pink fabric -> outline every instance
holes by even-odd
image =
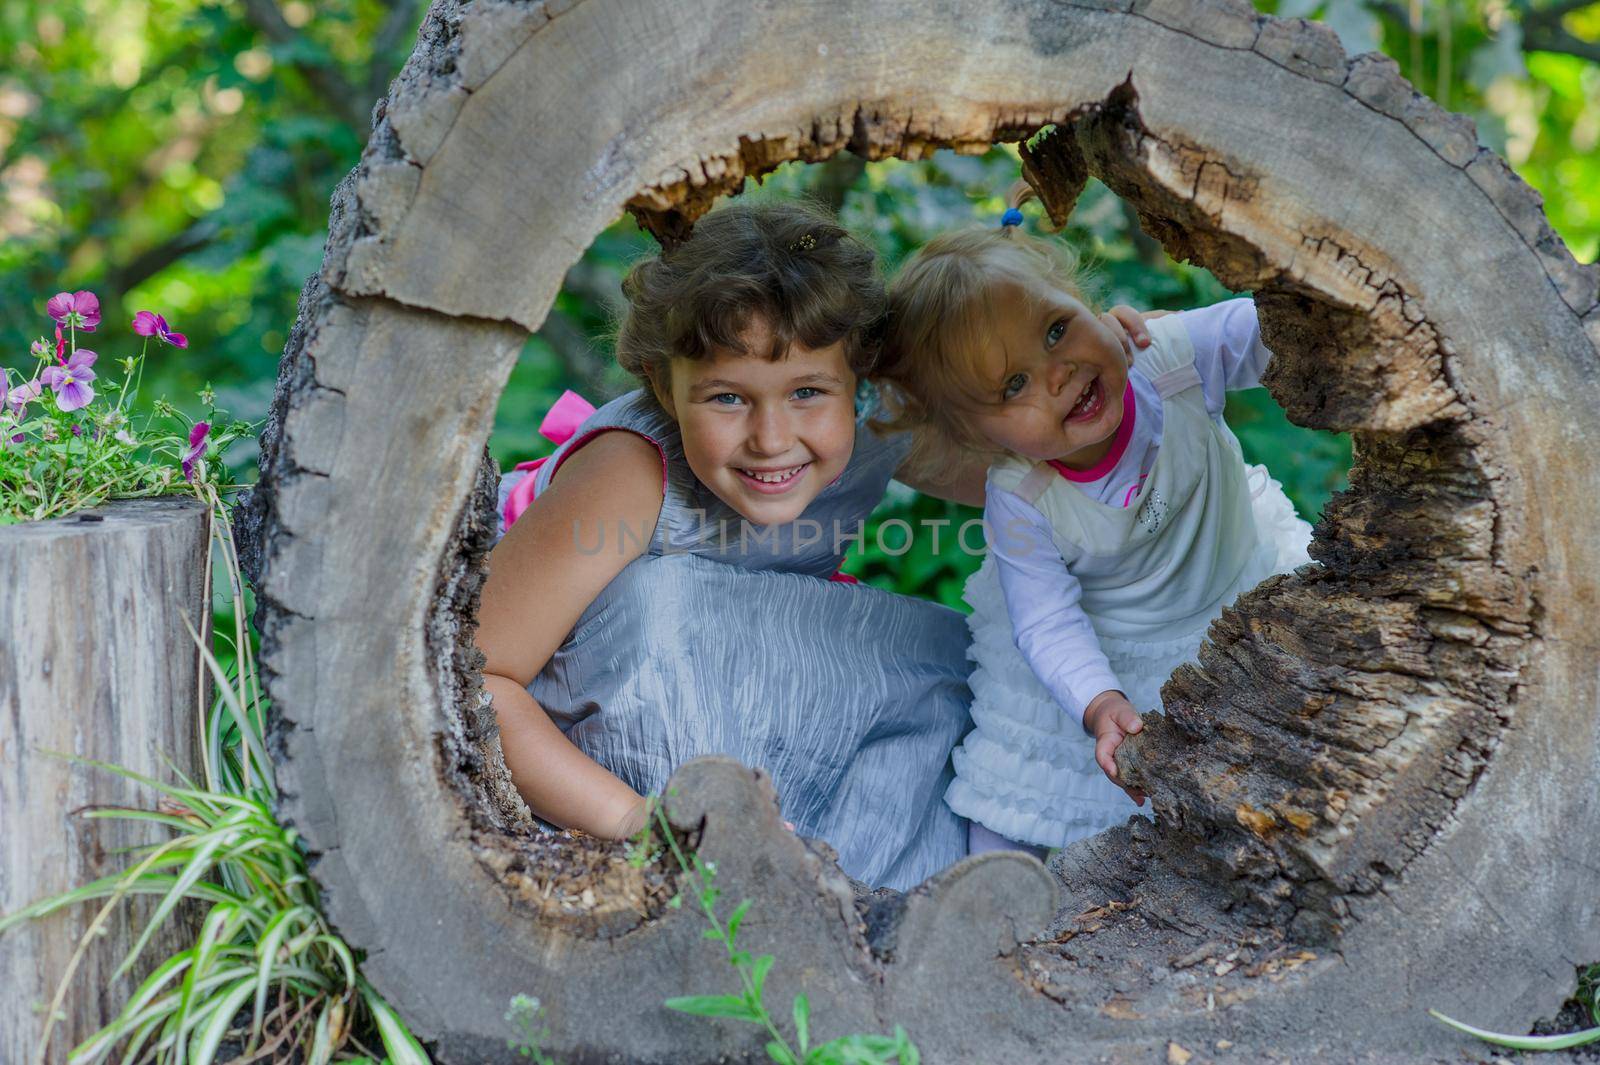
[[[570,440],[579,427],[597,408],[571,390],[566,390],[551,407],[539,426],[540,434],[558,446]],[[532,502],[535,496],[536,475],[539,468],[548,460],[548,456],[518,464],[513,468],[518,471],[527,471],[528,475],[516,484],[509,493],[502,512],[504,529],[509,529]]]
[[[850,574],[838,571],[829,577],[829,581],[834,582],[852,584],[859,584],[859,579]]]
[[[1115,436],[1111,449],[1096,465],[1087,470],[1076,470],[1056,460],[1047,460],[1049,465],[1069,481],[1080,483],[1092,482],[1103,478],[1113,470],[1125,451],[1133,434],[1137,409],[1131,381],[1125,388],[1124,399],[1124,416]]]

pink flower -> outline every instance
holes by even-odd
[[[95,373],[90,367],[97,357],[95,352],[85,349],[78,349],[64,365],[46,367],[39,379],[54,391],[59,409],[65,412],[80,409],[94,400],[94,391],[87,382],[95,380]]]
[[[101,319],[99,300],[91,291],[79,291],[75,293],[62,292],[47,300],[47,314],[59,325],[69,326],[88,332],[93,332]]]
[[[49,356],[51,348],[48,340],[41,336],[30,345],[30,354],[37,359],[43,359]]]
[[[196,466],[206,449],[210,427],[208,422],[197,422],[191,429],[188,440],[189,446],[182,459],[182,466],[186,481],[193,482]]]
[[[142,336],[157,336],[161,340],[179,348],[187,348],[186,335],[170,331],[164,316],[148,311],[138,311],[132,323],[132,328],[135,333]]]

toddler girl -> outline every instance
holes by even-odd
[[[569,395],[544,428],[566,442],[535,470],[509,474],[502,483],[502,512],[515,522],[491,554],[477,634],[510,775],[532,811],[546,821],[610,838],[627,837],[646,821],[645,795],[662,791],[672,770],[697,755],[724,754],[771,772],[785,818],[801,833],[833,844],[845,872],[872,885],[908,888],[966,854],[966,826],[941,800],[950,780],[949,753],[969,725],[965,627],[959,614],[936,604],[832,578],[911,446],[907,435],[881,438],[861,425],[876,404],[857,400],[857,381],[876,368],[886,298],[871,252],[828,218],[801,205],[734,203],[705,216],[686,242],[633,268],[623,286],[629,305],[617,342],[617,358],[644,386],[592,411]],[[981,499],[982,464],[947,489],[954,499]]]
[[[916,428],[922,460],[936,466],[944,454],[992,455],[984,496],[991,551],[969,584],[974,729],[954,754],[956,777],[945,797],[952,809],[970,819],[973,851],[1012,846],[1059,847],[1125,820],[1145,796],[1119,787],[1113,754],[1126,735],[1141,729],[1138,711],[1159,707],[1159,689],[1176,666],[1193,659],[1209,624],[1236,597],[1266,577],[1305,563],[1310,530],[1262,467],[1245,467],[1237,441],[1222,419],[1225,391],[1256,386],[1270,353],[1261,343],[1253,302],[1242,299],[1148,321],[1149,347],[1137,351],[1093,312],[1074,280],[1074,264],[1061,246],[1020,233],[1021,212],[1012,207],[1000,228],[942,235],[915,254],[893,283],[883,376],[891,428]]]

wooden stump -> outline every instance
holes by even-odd
[[[209,521],[207,507],[190,498],[119,502],[67,518],[0,528],[0,687],[0,913],[114,872],[125,864],[113,850],[167,838],[165,833],[134,822],[83,818],[78,812],[101,805],[150,806],[156,798],[149,790],[106,771],[51,757],[47,750],[114,763],[161,780],[173,779],[163,756],[191,775],[198,764],[196,655],[182,618],[198,626],[206,609],[203,587]],[[0,1062],[31,1063],[45,1016],[34,1008],[49,1002],[99,904],[71,908],[0,935]],[[115,1016],[135,986],[165,955],[189,945],[191,931],[177,921],[152,939],[141,967],[113,984],[110,976],[136,939],[157,900],[145,897],[119,909],[87,951],[68,994],[45,1061],[65,1061],[66,1051]]]
[[[833,867],[783,832],[760,774],[715,759],[683,769],[673,815],[720,865],[725,898],[753,897],[744,938],[776,955],[774,1002],[805,986],[824,1035],[904,1022],[931,1061],[1133,1059],[1230,1040],[1244,1059],[1426,1060],[1474,1048],[1425,1016],[1428,1006],[1509,1030],[1556,1010],[1578,964],[1600,957],[1587,870],[1596,832],[1588,812],[1600,760],[1594,616],[1600,593],[1600,484],[1587,457],[1599,440],[1600,271],[1573,262],[1526,187],[1460,117],[1442,112],[1375,55],[1348,58],[1325,26],[1260,17],[1242,0],[1043,0],[809,4],[438,1],[360,164],[336,192],[324,270],[304,290],[262,456],[264,662],[278,713],[283,809],[311,846],[333,921],[369,955],[366,971],[445,1061],[511,1060],[502,1013],[514,993],[542,998],[558,1059],[701,1062],[761,1055],[759,1031],[686,1019],[661,1008],[663,996],[728,988],[728,969],[686,911],[658,911],[597,847],[552,853],[522,829],[478,682],[470,629],[492,514],[482,449],[511,363],[585,245],[626,206],[665,240],[681,237],[718,196],[784,161],[976,151],[1056,125],[1026,161],[1058,216],[1093,173],[1130,201],[1167,249],[1254,293],[1276,358],[1268,384],[1297,422],[1355,434],[1352,483],[1317,527],[1314,566],[1245,595],[1166,690],[1167,713],[1125,752],[1160,814],[1074,846],[1055,865],[1055,885],[1019,859],[968,859],[899,901],[858,908]],[[594,871],[589,892],[570,890],[578,865]]]

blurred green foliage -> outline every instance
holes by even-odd
[[[192,340],[187,353],[168,352],[147,371],[145,392],[196,412],[195,394],[210,381],[221,405],[247,418],[264,417],[301,283],[319,266],[330,192],[358,158],[372,108],[413,43],[422,0],[10,0],[0,7],[0,344],[0,360],[17,368],[44,325],[43,301],[58,289],[95,289],[112,323],[144,308],[160,311]],[[1258,0],[1262,10],[1323,19],[1353,52],[1381,48],[1421,88],[1477,121],[1481,136],[1544,195],[1552,222],[1581,260],[1594,260],[1600,238],[1600,2],[1587,0]],[[819,166],[782,168],[747,195],[812,195],[838,209],[845,223],[874,242],[890,269],[923,240],[949,226],[995,222],[1017,167],[1014,150],[1000,147],[979,158],[943,153],[924,163],[863,163],[846,154]],[[602,234],[570,275],[547,324],[523,349],[497,413],[491,447],[502,464],[546,453],[535,427],[544,411],[567,386],[598,402],[631,386],[608,359],[622,272],[653,243],[625,218]],[[1114,195],[1092,183],[1066,233],[1091,268],[1100,299],[1175,310],[1229,296],[1207,271],[1167,260]],[[1232,397],[1228,416],[1251,459],[1268,461],[1305,517],[1314,518],[1349,466],[1348,441],[1292,427],[1263,390]],[[977,560],[950,547],[935,556],[922,541],[901,557],[853,556],[847,567],[880,584],[957,603],[960,581]],[[952,530],[975,512],[895,489],[873,519],[952,517]],[[254,455],[240,446],[231,460],[246,466]]]

